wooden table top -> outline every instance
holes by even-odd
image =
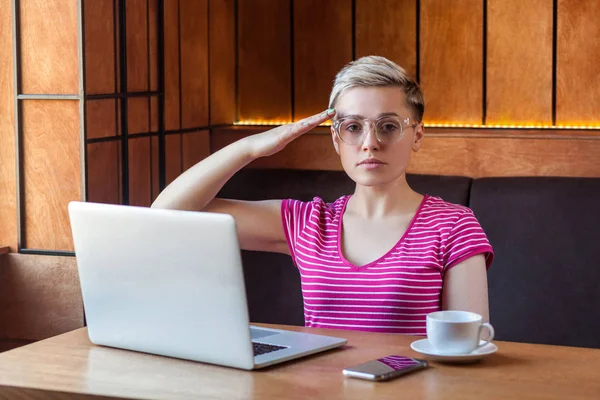
[[[315,398],[332,399],[459,399],[463,400],[520,399],[600,399],[600,350],[503,342],[495,342],[499,348],[498,352],[474,364],[453,365],[430,362],[430,368],[386,382],[373,382],[343,377],[343,368],[388,355],[395,354],[419,357],[410,347],[410,343],[419,338],[411,336],[265,325],[269,327],[290,329],[348,338],[348,346],[256,371],[246,371],[98,346],[91,344],[84,328],[0,354],[0,399],[3,392],[15,394],[15,387],[26,388],[22,398],[71,398],[68,393],[147,399],[294,399],[303,400]],[[55,396],[36,397],[31,394],[54,391]]]

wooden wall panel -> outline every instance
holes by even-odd
[[[165,124],[166,130],[178,130],[181,128],[180,119],[180,68],[179,59],[180,55],[179,50],[179,1],[168,1],[164,3],[164,65],[165,83],[164,94],[165,102],[164,106]]]
[[[210,155],[210,136],[208,131],[200,131],[196,132],[186,133],[182,135],[183,159],[183,171],[188,169],[203,159]]]
[[[83,327],[83,306],[75,257],[45,256],[14,254],[7,254],[0,263],[0,309],[0,338],[27,340],[40,340]]]
[[[12,30],[12,0],[0,0],[0,49],[4,49],[0,53],[0,187],[0,233],[0,246],[9,245],[12,251],[16,251],[17,245],[17,229],[16,192],[15,149],[14,108],[14,71],[13,66],[14,62],[12,48],[13,43]]]
[[[348,0],[332,0],[325,2],[318,0],[301,0],[294,3],[294,119],[298,120],[327,109],[333,80],[338,71],[347,63],[352,60],[352,2]]]
[[[420,37],[421,51],[421,61],[420,76],[426,104],[424,121],[431,123],[457,123],[482,124],[483,68],[483,2],[479,0],[448,1],[444,0],[421,0],[421,33]]]
[[[129,204],[137,206],[150,206],[151,202],[152,187],[151,174],[151,160],[150,137],[128,139],[128,157],[129,179]]]
[[[180,0],[181,82],[182,129],[207,126],[209,118],[209,102],[208,89],[209,85],[208,66],[208,0]]]
[[[120,16],[121,11],[118,1],[115,4],[114,12],[115,14],[115,22],[117,26],[116,32],[117,40],[115,44],[116,48],[115,54],[116,60],[115,72],[116,78],[115,87],[115,91],[121,91],[121,70],[120,66],[121,60],[121,54],[120,56],[121,47],[120,40],[118,40],[120,36],[119,26]]]
[[[22,140],[23,184],[21,190],[25,198],[23,227],[25,231],[23,247],[31,249],[58,250],[73,251],[73,246],[67,208],[68,201],[82,199],[81,186],[80,143],[79,126],[79,101],[53,100],[31,100],[21,102],[23,136]]]
[[[494,136],[485,134],[459,133],[443,133],[427,136],[420,151],[412,154],[408,172],[418,174],[449,175],[466,176],[475,178],[501,176],[555,176],[578,177],[600,177],[600,139],[596,138],[587,139],[583,138],[572,139],[565,136],[528,137],[535,136],[531,132],[523,134],[513,130],[509,136]],[[325,128],[317,128],[318,133],[305,135],[290,144],[282,151],[272,156],[256,160],[249,166],[259,168],[278,168],[338,170],[342,169],[338,156],[333,147],[330,135]],[[240,129],[223,129],[211,135],[213,152],[256,131]]]
[[[271,156],[257,159],[250,164],[251,167],[258,168],[276,168],[328,170],[341,170],[342,168],[339,158],[334,149],[331,135],[324,133],[322,134],[308,134],[301,137],[289,144],[281,151]],[[227,130],[211,131],[211,151],[215,152],[233,142],[245,137],[249,134],[241,130]]]
[[[126,28],[127,62],[127,85],[128,91],[145,91],[149,89],[149,59],[147,13],[147,0],[126,0]]]
[[[291,108],[291,58],[290,1],[256,0],[238,0],[238,118],[242,120],[252,119],[289,121],[292,115]],[[311,18],[317,17],[316,13],[312,13]],[[326,26],[319,26],[318,29],[326,29]],[[329,15],[330,19],[337,17]],[[314,88],[314,81],[310,84]],[[319,100],[325,104],[326,100]]]
[[[20,0],[20,21],[22,93],[33,94],[77,94],[79,90],[78,56],[77,43],[78,31],[77,0],[48,0],[44,1],[30,0]]]
[[[417,74],[416,57],[416,0],[381,0],[376,3],[368,0],[356,0],[356,57],[375,55],[383,56],[395,62],[406,70],[410,77],[415,78]]]
[[[422,148],[412,159],[409,172],[428,174],[458,175],[471,176],[475,178],[502,176],[559,176],[600,177],[600,140],[596,139],[586,140],[582,139],[574,140],[562,138],[548,138],[544,139],[521,137],[517,138],[503,137],[488,138],[484,137],[441,137],[427,139]]]
[[[88,139],[113,136],[117,134],[116,100],[112,99],[105,100],[86,100],[86,133]]]
[[[144,97],[133,97],[126,100],[120,100],[123,101],[127,101],[128,113],[127,117],[128,129],[128,134],[144,133],[149,132],[150,127],[149,102],[148,98]]]
[[[87,145],[87,166],[88,170],[87,178],[88,190],[87,201],[114,204],[121,204],[121,167],[121,159],[120,154],[121,150],[120,141],[92,143]]]
[[[151,172],[152,180],[151,178],[152,194],[152,201],[154,201],[160,192],[159,171],[159,147],[158,136],[151,136]]]
[[[85,61],[86,77],[86,94],[111,93],[115,92],[115,64],[114,19],[114,4],[113,0],[98,0],[94,1],[84,1],[84,8]]]
[[[600,69],[598,65],[598,56],[600,49],[600,2],[593,0],[558,0],[557,65],[556,124],[575,125],[600,124]]]
[[[210,98],[210,124],[230,124],[236,120],[235,78],[236,74],[235,55],[236,50],[235,45],[235,0],[209,0],[209,42]]]
[[[537,124],[552,125],[552,52],[553,22],[553,0],[548,0],[488,0],[487,67],[487,111],[486,124]]]
[[[167,185],[170,183],[182,173],[182,134],[171,134],[165,136],[165,161],[166,165],[165,172],[165,179]]]
[[[159,5],[158,4],[158,0],[148,0],[148,21],[149,25],[148,29],[149,41],[149,51],[150,85],[149,90],[156,91],[159,85],[158,78],[159,67],[158,52],[158,39],[159,35],[157,22]]]
[[[150,100],[150,128],[151,132],[158,132],[159,128],[159,122],[158,124],[159,115],[158,102],[158,98],[156,97],[151,97]]]

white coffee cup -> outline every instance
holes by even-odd
[[[448,310],[435,312],[428,314],[426,318],[426,323],[427,339],[436,351],[440,354],[468,354],[479,348],[484,346],[492,341],[494,336],[494,330],[491,324],[483,322],[482,316],[473,312]],[[480,345],[481,333],[484,328],[487,328],[489,332],[489,338]]]

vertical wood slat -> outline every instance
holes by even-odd
[[[128,129],[128,134],[143,133],[149,132],[150,128],[149,111],[149,101],[147,97],[132,97],[121,101],[127,101],[128,113],[127,117]]]
[[[68,201],[82,199],[81,182],[79,120],[79,105],[77,101],[53,100],[29,100],[21,102],[23,134],[22,138],[23,150],[21,162],[23,163],[23,186],[21,190],[25,198],[24,211],[24,242],[21,247],[35,249],[73,251],[73,245],[67,209]]]
[[[149,63],[150,85],[149,90],[154,91],[158,90],[158,72],[159,68],[158,51],[158,37],[159,35],[157,22],[159,5],[157,0],[149,0],[148,3],[149,41]]]
[[[148,56],[149,76],[148,91],[158,91],[159,85],[159,75],[158,42],[159,35],[158,28],[158,22],[159,0],[148,0]],[[159,117],[158,102],[158,96],[151,96],[147,98],[149,117],[149,131],[156,132],[159,130],[158,121]]]
[[[179,133],[175,134],[170,134],[165,136],[165,159],[166,163],[165,174],[165,180],[167,185],[169,184],[182,173],[182,149],[181,144],[182,138],[182,134]]]
[[[114,29],[113,0],[84,1],[84,13],[83,20],[85,52],[86,94],[113,93],[115,84],[115,74],[114,59],[116,50],[114,44]]]
[[[121,204],[121,182],[120,178],[121,174],[121,160],[120,156],[121,152],[121,141],[106,142],[92,143],[87,145],[87,165],[88,171],[87,175],[88,191],[87,201],[114,204]]]
[[[148,45],[147,26],[146,22],[147,14],[146,0],[128,0],[125,2],[126,8],[126,38],[127,60],[127,87],[128,91],[145,91],[149,89],[148,84],[148,76],[149,72],[148,65]]]
[[[157,132],[159,129],[159,113],[158,98],[155,96],[151,96],[149,102],[150,100],[150,131],[153,132]]]
[[[17,251],[16,184],[15,157],[14,106],[14,70],[12,20],[12,0],[0,0],[0,49],[4,49],[0,53],[0,187],[0,233],[0,245],[7,245],[11,247],[11,251]]]
[[[352,4],[350,0],[332,0],[325,2],[317,0],[294,1],[294,119],[298,120],[327,109],[332,82],[336,74],[344,65],[352,60]]]
[[[153,202],[160,193],[159,170],[159,145],[158,136],[151,136],[151,172],[152,180],[151,178],[152,196],[152,200]]]
[[[180,95],[179,42],[179,0],[164,1],[164,77],[165,75],[164,100],[165,130],[178,130],[181,128],[180,121],[180,104],[179,99]]]
[[[86,100],[86,135],[87,139],[113,136],[117,135],[116,128],[117,119],[116,115],[115,106],[116,100],[112,99],[105,100]]]
[[[291,51],[290,12],[290,1],[254,0],[238,0],[238,116],[240,120],[254,119],[265,120],[290,120],[292,115],[291,104],[291,64],[290,55]]]
[[[78,29],[77,0],[49,0],[45,1],[29,0],[20,0],[20,24],[21,56],[20,65],[22,80],[21,92],[27,94],[77,94],[79,90],[78,57],[78,40],[77,35]]]
[[[235,78],[236,74],[235,55],[236,50],[235,33],[235,0],[209,0],[209,36],[210,104],[210,124],[230,124],[236,121],[236,95]]]
[[[208,125],[209,114],[208,83],[208,0],[180,0],[180,18],[181,68],[181,87],[182,129],[186,129]]]
[[[147,0],[129,0],[125,3],[126,7],[126,32],[127,68],[127,92],[144,91],[149,90],[149,61],[147,13]],[[149,103],[147,98],[140,97],[127,99],[128,117],[128,134],[149,132]]]
[[[416,0],[379,0],[374,7],[373,1],[365,0],[356,0],[356,57],[375,55],[383,56],[395,62],[406,70],[408,75],[415,78],[417,72],[416,59]]]
[[[487,105],[486,124],[552,124],[552,72],[553,0],[488,0],[487,67]]]
[[[150,137],[142,137],[128,139],[129,196],[129,204],[136,206],[150,206],[152,193],[151,166],[151,160]]]
[[[421,0],[421,24],[420,28],[421,60],[420,76],[426,104],[424,120],[429,123],[456,123],[481,124],[483,116],[483,5],[481,0],[448,1],[444,0]]]
[[[573,125],[600,124],[600,69],[598,65],[598,55],[600,51],[600,2],[593,0],[558,0],[557,65],[556,124]]]
[[[120,66],[121,58],[121,51],[120,34],[121,36],[120,27],[120,6],[118,1],[114,0],[114,18],[113,25],[115,25],[115,29],[113,37],[115,38],[114,46],[115,48],[114,66],[116,78],[114,91],[116,92],[121,90],[121,70]]]

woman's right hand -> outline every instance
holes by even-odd
[[[283,125],[261,133],[250,136],[244,139],[248,145],[250,154],[253,159],[272,155],[280,151],[292,141],[311,130],[335,115],[335,109],[329,109],[325,111],[294,123]]]

